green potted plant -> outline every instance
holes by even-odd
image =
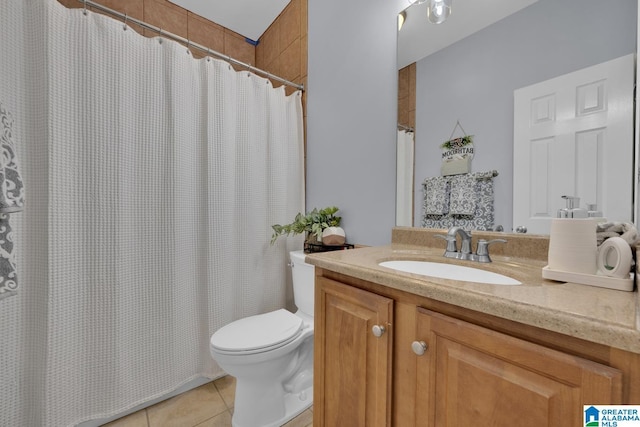
[[[340,209],[336,207],[329,207],[319,210],[315,208],[310,212],[305,215],[298,213],[292,223],[284,225],[277,224],[272,226],[273,232],[271,243],[272,245],[280,235],[286,235],[306,233],[305,240],[309,242],[314,241],[318,242],[321,241],[323,230],[329,227],[338,227],[341,221],[341,217],[334,214]]]

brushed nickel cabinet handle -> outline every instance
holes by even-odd
[[[427,344],[423,341],[414,341],[411,346],[413,351],[416,355],[420,356],[424,355],[428,347]]]
[[[372,328],[372,332],[374,336],[379,338],[380,337],[386,332],[386,328],[384,326],[380,325],[374,325]]]

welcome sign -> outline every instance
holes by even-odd
[[[443,149],[442,156],[443,161],[457,160],[467,158],[473,158],[474,153],[473,136],[466,136],[447,141],[441,145],[442,151]]]
[[[465,135],[465,136],[449,140],[443,143],[440,147],[442,150],[442,156],[441,175],[445,176],[468,173],[471,171],[471,161],[474,155],[473,135]]]

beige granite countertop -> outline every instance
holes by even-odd
[[[400,243],[376,247],[366,247],[349,250],[312,254],[307,255],[307,262],[322,268],[386,286],[391,288],[529,325],[633,352],[640,353],[640,314],[638,292],[627,292],[571,283],[556,282],[542,278],[542,268],[547,264],[546,259],[535,259],[492,254],[493,262],[488,264],[444,258],[441,240],[435,248],[411,241],[412,244]],[[512,277],[520,281],[523,285],[494,285],[443,279],[402,272],[379,266],[380,262],[389,260],[420,260],[451,263],[484,269]],[[393,242],[406,242],[394,232]]]

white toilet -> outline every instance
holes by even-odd
[[[224,371],[236,378],[234,413],[232,419],[232,427],[274,427],[282,425],[312,405],[313,399],[313,352],[314,266],[304,262],[305,256],[303,251],[290,252],[295,305],[298,309],[295,314],[283,309],[237,320],[223,327],[213,334],[210,340],[210,351],[213,358]]]

